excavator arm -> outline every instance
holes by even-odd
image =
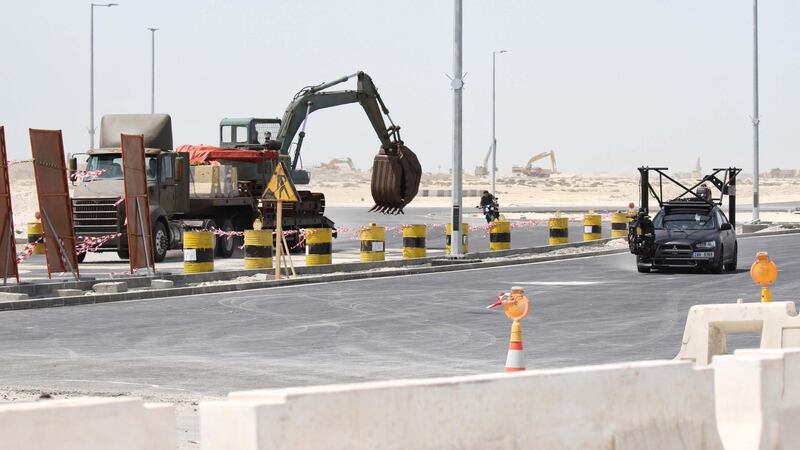
[[[296,169],[305,135],[304,127],[310,113],[316,110],[358,102],[362,106],[381,144],[379,153],[374,157],[371,188],[375,206],[370,210],[388,213],[401,213],[403,209],[414,197],[418,191],[422,170],[416,155],[404,145],[399,133],[400,127],[394,124],[371,78],[362,71],[330,82],[305,88],[299,92],[288,106],[283,118],[276,140],[280,142],[281,154],[288,155],[294,136],[299,133],[291,166],[292,170]],[[357,90],[324,91],[329,88],[347,81],[357,76]],[[386,126],[383,115],[389,120],[390,126]]]

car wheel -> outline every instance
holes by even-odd
[[[640,273],[650,273],[651,269],[650,267],[645,266],[637,265],[637,271]]]
[[[225,258],[229,258],[233,255],[235,248],[235,237],[231,236],[218,236],[216,244],[216,254],[221,257]],[[224,219],[222,222],[221,230],[227,232],[235,231],[231,219]]]
[[[724,247],[720,246],[719,257],[718,261],[717,261],[710,266],[710,272],[713,273],[717,274],[722,273],[724,265]]]
[[[170,239],[165,225],[161,222],[157,222],[153,231],[153,248],[154,262],[163,262],[169,249]]]
[[[732,260],[728,263],[724,265],[724,270],[730,272],[736,271],[738,263],[738,243],[734,245],[734,250]]]

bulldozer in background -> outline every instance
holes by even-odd
[[[552,150],[535,155],[529,159],[525,166],[516,166],[512,167],[512,173],[534,177],[546,178],[553,174],[558,174],[557,166],[556,165],[555,152]],[[532,163],[550,157],[551,169],[547,169],[539,167],[534,167]]]

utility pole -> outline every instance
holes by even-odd
[[[492,157],[491,180],[491,192],[492,196],[496,196],[496,152],[497,148],[496,133],[496,56],[499,52],[500,54],[508,52],[507,50],[492,51]]]
[[[146,28],[151,31],[151,104],[150,113],[154,115],[154,103],[155,93],[154,95],[155,87],[155,33],[159,29],[150,27],[151,28]]]
[[[89,149],[94,148],[94,137],[95,133],[94,116],[94,19],[94,7],[98,6],[101,7],[108,7],[119,6],[115,3],[101,4],[91,3],[90,8],[90,119],[89,132],[90,140]]]
[[[454,73],[451,85],[453,92],[453,136],[452,199],[452,214],[450,256],[455,257],[461,257],[463,240],[461,228],[462,218],[462,109],[463,78],[462,67],[462,0],[455,0],[454,9],[454,42],[453,55]]]
[[[759,124],[760,120],[759,116],[758,77],[758,0],[753,0],[753,58],[754,64],[753,89],[754,101],[752,122],[753,128],[753,203],[752,222],[756,223],[760,221],[759,210]]]

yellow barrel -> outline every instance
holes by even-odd
[[[385,228],[374,223],[370,223],[369,225],[360,229],[360,245],[361,243],[360,258],[361,262],[385,261]]]
[[[403,225],[403,259],[422,258],[426,256],[426,225],[422,224],[416,225]]]
[[[462,249],[461,253],[464,254],[468,253],[468,237],[469,225],[465,223],[461,223],[462,233]],[[446,256],[450,254],[452,228],[452,224],[448,223],[446,226],[446,237],[445,250]]]
[[[212,272],[214,269],[214,235],[212,231],[186,231],[183,236],[184,268],[184,273],[193,273]]]
[[[548,219],[549,237],[549,245],[554,245],[568,243],[568,218],[557,215],[556,217],[552,217]]]
[[[45,253],[45,245],[43,241],[43,230],[41,222],[31,222],[27,224],[27,235],[28,243],[31,244],[37,242],[34,246],[33,250],[33,254],[39,255]]]
[[[616,212],[611,215],[611,238],[626,237],[628,234],[628,224],[630,220],[627,214],[620,212]]]
[[[272,246],[273,241],[271,229],[261,229],[257,230],[244,230],[244,269],[255,269],[272,268],[273,251]]]
[[[511,248],[511,227],[510,222],[501,219],[497,219],[489,224],[490,243],[489,246],[490,251],[507,250]]]
[[[306,230],[306,265],[309,266],[323,265],[332,263],[332,228],[312,228]]]
[[[601,231],[602,233],[601,224],[602,216],[591,212],[584,215],[583,226],[584,224],[584,241],[588,241],[601,239]]]

